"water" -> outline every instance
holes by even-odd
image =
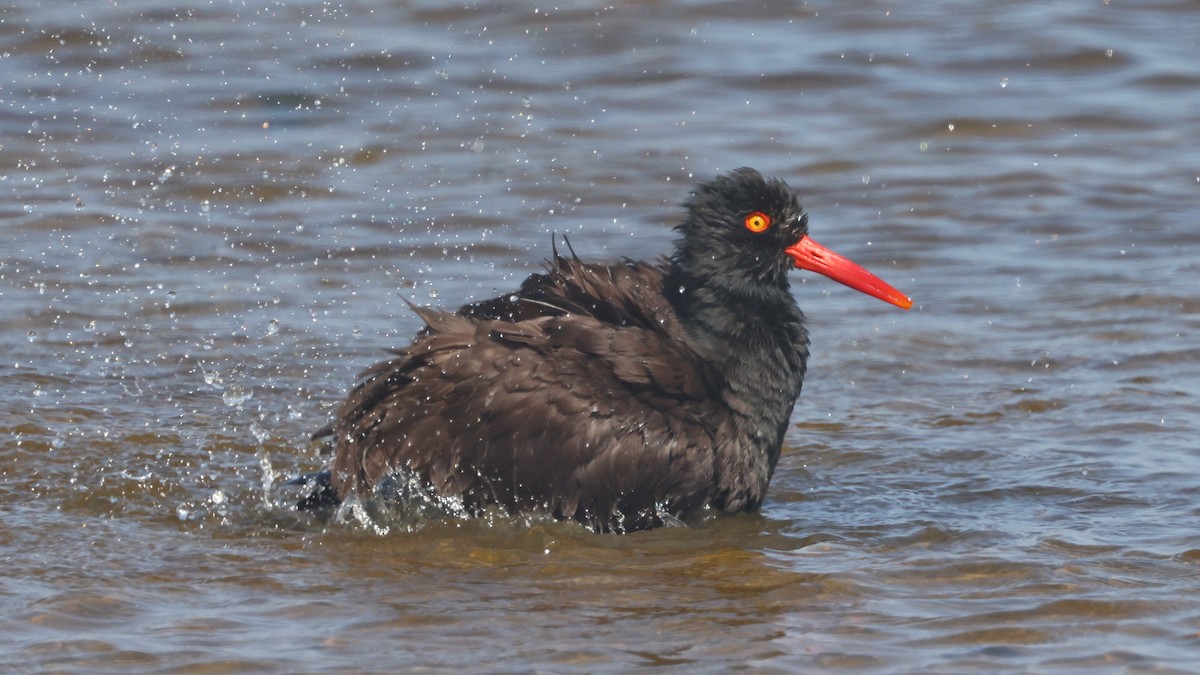
[[[932,672],[1191,671],[1200,660],[1198,397],[1200,386],[1197,199],[1200,195],[1200,6],[1193,2],[657,3],[526,5],[363,2],[225,3],[41,3],[25,0],[0,11],[0,339],[0,505],[0,645],[12,670],[138,671],[459,670],[615,671],[636,668]],[[419,327],[405,300],[449,306],[510,291],[548,255],[552,233],[566,234],[584,258],[652,257],[666,252],[689,184],[744,164],[787,179],[804,194],[815,238],[877,272],[918,302],[907,314],[812,275],[795,274],[795,291],[810,318],[814,358],[763,513],[616,538],[534,519],[437,520],[383,535],[354,523],[327,527],[281,508],[263,487],[324,462],[306,435],[326,422],[356,373]]]

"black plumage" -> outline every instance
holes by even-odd
[[[455,313],[414,307],[426,325],[411,344],[363,373],[329,427],[335,443],[332,465],[302,506],[313,507],[371,494],[388,478],[415,479],[436,495],[459,499],[471,513],[495,504],[512,512],[542,512],[583,523],[599,531],[629,531],[659,526],[669,519],[687,519],[706,509],[727,513],[756,510],[764,498],[805,373],[809,341],[802,314],[789,290],[787,271],[802,263],[795,246],[807,236],[807,219],[794,192],[785,184],[744,168],[698,186],[687,201],[674,254],[654,264],[626,260],[614,265],[590,264],[555,251],[544,273],[530,276],[514,294],[464,306]],[[863,279],[839,279],[906,308],[907,299],[855,266],[875,284],[865,289]]]

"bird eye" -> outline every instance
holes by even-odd
[[[763,212],[755,211],[746,216],[744,222],[745,227],[752,232],[756,233],[760,233],[766,230],[771,225],[771,218]]]

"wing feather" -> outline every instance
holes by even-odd
[[[518,322],[478,321],[422,309],[428,330],[395,358],[371,368],[341,408],[334,430],[338,440],[332,479],[340,497],[368,493],[387,475],[402,470],[414,472],[441,494],[461,496],[470,507],[495,503],[518,510],[537,508],[609,529],[615,515],[649,517],[659,505],[676,512],[693,508],[712,481],[714,443],[728,419],[728,410],[714,402],[715,377],[704,363],[666,335],[638,327],[609,325],[591,317],[567,314]]]
[[[471,509],[494,503],[516,510],[541,509],[603,529],[638,526],[637,519],[653,521],[660,506],[675,514],[690,512],[710,501],[718,439],[729,432],[730,414],[718,395],[723,385],[714,369],[684,345],[683,331],[663,293],[664,267],[628,262],[613,266],[591,265],[556,252],[545,273],[529,276],[517,294],[465,306],[456,313],[413,307],[426,324],[409,347],[393,350],[393,357],[367,369],[338,412],[333,431],[337,441],[331,481],[340,498],[369,494],[385,477],[399,471],[412,472],[442,496],[460,496]]]

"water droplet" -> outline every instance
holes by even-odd
[[[258,443],[263,444],[270,438],[270,434],[256,423],[252,423],[250,427],[250,431],[257,441]]]
[[[278,334],[280,329],[280,322],[276,319],[271,319],[268,325],[266,335],[269,336],[273,336]]]
[[[227,498],[224,492],[220,490],[215,490],[210,496],[210,502],[215,505],[219,505],[224,503]]]
[[[91,333],[94,332],[97,328],[96,322],[93,320],[86,323],[84,327],[85,332]]]
[[[27,334],[27,340],[30,342],[35,342],[38,338],[37,332],[33,330],[29,330]]]
[[[177,518],[181,521],[186,522],[189,518],[191,514],[190,510],[188,509],[186,505],[181,504],[181,505],[177,507],[176,512]]]
[[[430,289],[428,294],[431,299],[435,299],[439,297],[439,293],[437,289]]]
[[[222,394],[222,400],[227,406],[234,407],[240,406],[253,397],[253,390],[245,387],[239,384],[233,384],[226,388]]]
[[[210,386],[216,386],[218,387],[223,385],[223,379],[217,371],[211,371],[203,370],[203,378],[206,384]]]

